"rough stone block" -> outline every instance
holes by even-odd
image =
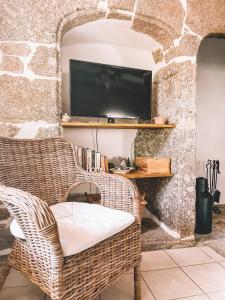
[[[134,20],[133,29],[137,31],[143,32],[149,35],[164,46],[165,49],[169,48],[173,44],[173,40],[179,37],[181,34],[184,18],[184,10],[179,0],[169,0],[171,1],[163,0],[140,0],[137,4],[136,14]]]
[[[5,75],[0,77],[0,86],[5,87],[0,90],[0,96],[1,100],[0,105],[0,120],[4,122],[14,122],[44,120],[53,123],[58,121],[59,113],[59,106],[57,102],[57,81],[53,80],[34,80],[30,81],[29,79],[22,77],[14,77]]]
[[[18,57],[12,56],[3,56],[2,59],[0,66],[0,70],[3,71],[11,72],[16,73],[22,73],[23,71],[23,64]]]
[[[0,40],[30,41],[37,42],[44,42],[49,43],[56,42],[56,35],[58,26],[62,18],[76,11],[82,11],[83,13],[88,15],[88,10],[93,9],[97,10],[99,0],[90,0],[86,1],[78,0],[56,1],[58,0],[48,1],[43,0],[33,1],[34,2],[19,0],[15,1],[11,0],[3,0],[2,7],[2,14],[1,31]]]
[[[58,29],[57,41],[60,43],[65,33],[69,30],[77,26],[80,26],[87,23],[102,19],[106,17],[106,12],[102,11],[90,10],[88,10],[84,12],[82,11],[75,12],[69,16],[67,20],[62,24],[61,25],[62,27]]]
[[[49,76],[57,77],[57,72],[56,74],[57,68],[57,51],[55,48],[51,48],[43,46],[38,46],[28,66],[36,75]]]
[[[194,32],[204,37],[210,34],[221,33],[225,34],[225,4],[224,0],[213,0],[207,1],[191,0],[187,0],[187,14],[186,23],[190,28]]]
[[[28,56],[30,54],[31,50],[28,44],[26,43],[20,43],[6,42],[2,42],[0,45],[0,50],[3,54],[8,55],[24,56]]]
[[[1,21],[0,40],[3,41],[11,40],[12,41],[28,41],[32,39],[33,31],[31,22],[32,20],[32,8],[33,4],[32,1],[16,0],[18,1],[10,0],[1,0]]]
[[[158,48],[160,49],[156,49],[156,50],[152,52],[152,54],[154,61],[156,64],[163,61],[163,53],[162,49]]]
[[[151,18],[140,16],[136,16],[135,15],[133,24],[132,29],[138,32],[144,33],[148,35],[154,39],[162,45],[166,49],[170,47],[173,43],[173,39],[174,39],[168,31],[167,33],[167,27],[157,20],[155,20]]]
[[[198,52],[199,46],[201,41],[197,36],[191,35],[184,35],[181,40],[179,46],[172,48],[165,54],[165,60],[167,63],[172,59],[176,57],[183,56],[196,56]]]
[[[90,11],[93,10],[93,13],[96,13],[99,0],[92,0],[84,1],[80,0],[74,1],[75,0],[59,1],[55,0],[51,1],[40,0],[38,1],[34,1],[32,5],[33,13],[32,23],[33,29],[33,40],[35,41],[49,43],[56,42],[57,36],[57,31],[59,27],[59,24],[64,17],[74,13],[79,13],[86,17],[87,21],[91,15]],[[79,19],[76,20],[79,21]]]
[[[135,0],[109,0],[108,3],[109,8],[117,9],[122,10],[129,11],[133,11],[134,9],[135,4]]]
[[[132,15],[130,14],[125,14],[117,10],[110,10],[110,11],[107,15],[107,19],[125,20],[130,20],[132,19]]]

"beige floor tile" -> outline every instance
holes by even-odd
[[[221,255],[211,248],[207,246],[200,246],[202,247],[197,247],[205,253],[210,257],[216,261],[216,262],[225,261],[225,258]]]
[[[101,300],[132,300],[134,299],[133,276],[132,274],[125,274],[124,276],[111,286],[101,293],[100,298],[101,296]],[[142,281],[142,300],[154,300],[154,298],[150,291],[143,280]]]
[[[164,300],[178,298],[191,296],[198,295],[203,293],[193,282],[181,269],[177,268],[160,270],[155,271],[143,272],[142,275],[148,286],[157,300]]]
[[[209,300],[209,297],[206,295],[197,295],[199,296],[195,296],[184,298],[179,298],[179,300]]]
[[[156,251],[142,252],[142,257],[141,270],[143,271],[147,271],[160,269],[164,269],[177,267],[177,265],[175,263],[168,255],[164,250],[160,250]]]
[[[14,269],[12,268],[11,268],[9,273],[6,279],[4,286],[4,288],[12,287],[27,286],[33,285],[33,283],[27,279],[20,273]]]
[[[221,291],[223,292],[217,292],[208,294],[209,299],[212,300],[224,300],[225,298],[225,291]]]
[[[172,249],[166,250],[167,254],[180,266],[186,266],[200,264],[214,262],[214,259],[211,258],[197,247],[189,247],[191,248],[186,248]]]
[[[0,300],[40,300],[44,300],[44,294],[40,289],[35,286],[25,286],[27,287],[22,287],[6,288],[2,289],[2,290],[0,293]]]
[[[225,270],[222,266],[217,263],[209,263],[211,264],[207,264],[192,266],[184,267],[182,268],[187,275],[206,293],[225,290]]]

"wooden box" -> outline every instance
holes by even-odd
[[[160,174],[165,173],[171,173],[171,159],[167,157],[136,157],[135,162],[136,166],[140,168],[140,170],[144,172],[149,174],[156,173]]]

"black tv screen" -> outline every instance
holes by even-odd
[[[152,71],[137,69],[89,62],[70,59],[70,85],[71,107],[71,115],[74,116],[99,117],[118,118],[132,118],[151,119],[151,93]]]

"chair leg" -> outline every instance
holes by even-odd
[[[140,264],[141,266],[140,262],[138,265],[134,267],[134,292],[135,298],[133,299],[137,300],[141,300],[141,269]]]

